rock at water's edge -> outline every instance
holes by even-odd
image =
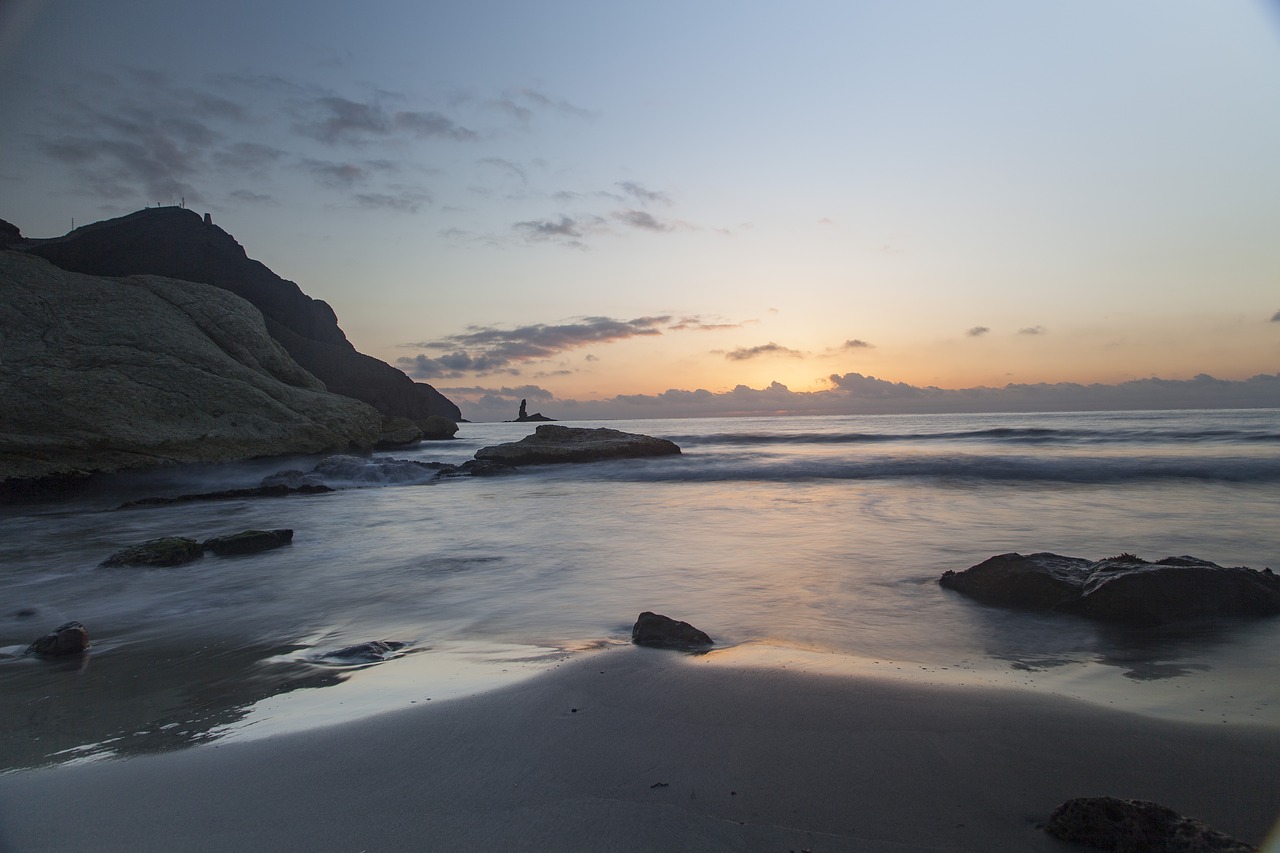
[[[667,616],[646,611],[639,615],[633,627],[631,638],[633,644],[647,646],[688,650],[700,650],[713,645],[714,641],[704,632],[686,622],[675,620]]]
[[[1152,564],[1128,554],[1099,561],[1042,553],[1027,555],[1013,553],[995,556],[962,572],[947,571],[939,580],[940,585],[992,605],[1075,614],[1107,622],[1149,626],[1220,617],[1260,617],[1280,614],[1280,576],[1243,567],[1224,567],[1192,556],[1169,557]]]
[[[219,556],[226,556],[250,554],[284,546],[292,542],[294,530],[287,529],[255,530],[246,530],[239,533],[221,537],[210,538],[202,543],[202,548]]]
[[[322,383],[300,367],[268,333],[260,310],[218,287],[146,276],[113,279],[70,273],[29,254],[0,250],[0,277],[5,293],[0,302],[0,329],[4,330],[4,350],[0,365],[0,412],[4,412],[4,428],[0,430],[0,481],[105,472],[177,462],[222,462],[257,457],[369,447],[377,440],[382,416],[370,406],[326,391]]]
[[[374,663],[388,660],[396,656],[399,651],[407,646],[405,642],[383,640],[363,643],[346,647],[321,655],[321,660],[333,660],[345,663]]]
[[[203,547],[196,540],[183,537],[163,537],[144,542],[117,552],[101,563],[101,567],[138,566],[170,567],[188,563],[203,556]]]
[[[1137,800],[1124,800],[1111,797],[1088,797],[1069,800],[1054,810],[1045,829],[1048,834],[1065,841],[1080,843],[1097,849],[1113,851],[1141,851],[1145,853],[1253,853],[1257,848],[1211,828],[1200,821],[1182,816],[1173,810],[1152,802]]]
[[[481,448],[475,455],[475,459],[497,461],[512,465],[599,461],[616,458],[634,458],[680,454],[680,447],[668,440],[605,428],[581,428],[558,425],[543,425],[536,428],[535,432],[519,441]]]
[[[27,653],[48,657],[73,655],[83,653],[90,645],[88,632],[84,625],[77,621],[71,621],[59,627],[52,632],[37,639],[26,649]]]

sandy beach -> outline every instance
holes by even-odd
[[[0,837],[4,851],[67,850],[604,850],[1019,851],[1084,849],[1053,840],[1039,828],[1056,805],[1070,797],[1103,795],[1154,800],[1250,842],[1261,843],[1280,811],[1280,739],[1271,728],[1170,723],[1024,691],[944,686],[733,665],[671,652],[623,647],[586,655],[524,682],[481,695],[420,706],[343,725],[251,742],[215,744],[162,755],[7,774],[0,778]]]

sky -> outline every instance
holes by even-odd
[[[156,204],[180,204],[210,215],[254,257],[332,306],[353,345],[442,390],[474,421],[513,418],[519,403],[560,418],[1280,405],[1280,0],[898,0],[894,2],[378,2],[184,2],[180,0],[0,0],[0,216],[37,238]]]

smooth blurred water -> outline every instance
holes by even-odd
[[[103,478],[64,500],[6,505],[0,515],[0,645],[12,654],[65,619],[87,624],[95,646],[79,666],[15,657],[0,665],[0,766],[39,763],[55,753],[109,742],[115,752],[145,751],[207,739],[236,726],[275,695],[277,724],[292,713],[278,696],[301,690],[316,703],[339,695],[357,713],[445,695],[522,674],[577,650],[626,641],[637,613],[649,609],[690,621],[725,645],[758,644],[817,652],[829,671],[872,663],[912,677],[1021,685],[1166,716],[1280,726],[1280,681],[1274,678],[1280,619],[1206,626],[1183,632],[1125,632],[1066,617],[985,608],[937,586],[938,575],[999,553],[1047,551],[1096,559],[1128,550],[1150,559],[1188,553],[1223,564],[1280,567],[1280,411],[718,419],[589,423],[671,438],[685,450],[679,457],[528,468],[511,476],[421,482],[385,484],[378,464],[390,459],[460,463],[481,446],[519,438],[532,430],[525,424],[463,424],[458,439],[369,456],[367,476],[331,494],[115,509],[124,499],[257,485],[263,476],[286,468],[311,469],[319,459],[274,460]],[[292,546],[248,557],[213,558],[171,569],[99,569],[98,562],[122,547],[162,535],[210,536],[273,526],[296,530]],[[410,643],[413,653],[377,667],[383,682],[402,672],[402,687],[381,700],[355,699],[369,672],[324,664],[318,656],[345,645],[384,638]]]

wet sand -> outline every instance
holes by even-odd
[[[1039,828],[1057,804],[1074,796],[1104,795],[1154,800],[1252,843],[1260,843],[1280,813],[1280,735],[1272,728],[1164,722],[1051,696],[1002,689],[919,685],[899,681],[732,666],[670,652],[624,648],[586,655],[527,681],[478,696],[422,705],[352,723],[252,742],[215,744],[160,755],[0,775],[0,848],[9,851],[52,850],[544,850],[1079,851],[1085,848],[1054,841]]]

